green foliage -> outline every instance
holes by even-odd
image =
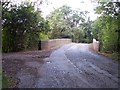
[[[48,34],[40,33],[39,36],[40,40],[49,40],[49,32]]]
[[[67,33],[67,30],[71,27],[69,27],[67,19],[68,19],[68,15],[71,11],[70,7],[64,6],[62,7],[61,7],[57,9],[48,16],[47,15],[47,19],[49,22],[50,27],[52,31],[51,32],[51,38],[61,38],[63,34],[63,33]]]
[[[64,5],[64,6],[61,7],[52,12],[51,14],[47,16],[47,21],[48,19],[51,30],[51,38],[72,38],[72,41],[76,42],[80,42],[84,39],[83,38],[85,39],[88,38],[88,41],[91,41],[91,24],[89,20],[87,21],[89,22],[85,22],[85,20],[87,12],[84,12],[80,10],[73,10],[69,7]]]
[[[18,6],[17,5],[10,2],[3,2],[2,5],[3,8],[2,13],[3,14],[2,17],[3,20],[2,21],[3,26],[2,35],[2,44],[3,52],[19,51],[22,50],[29,48],[33,48],[37,47],[38,42],[39,38],[39,33],[42,32],[47,32],[49,27],[48,24],[48,22],[43,19],[40,14],[40,12],[34,10],[34,7],[32,3],[28,2],[24,2]]]
[[[2,88],[10,88],[13,84],[14,86],[15,81],[11,78],[10,79],[10,75],[9,77],[6,73],[2,73]]]
[[[83,37],[82,42],[89,43],[93,42],[92,41],[93,36],[92,33],[92,23],[94,22],[90,21],[89,17],[87,21],[80,24],[82,28],[84,31],[84,39]]]
[[[116,30],[119,30],[120,30],[119,24],[120,22],[120,15],[119,11],[120,7],[120,3],[118,2],[112,3],[114,2],[103,2],[105,3],[100,3],[100,4],[96,9],[96,13],[101,14],[101,16],[96,20],[94,22],[92,26],[93,26],[92,33],[93,31],[93,37],[98,39],[100,41],[101,45],[101,50],[105,52],[118,52],[120,43],[119,35],[120,33],[119,31],[117,33]]]
[[[103,50],[105,51],[109,51],[113,52],[118,50],[118,33],[115,32],[116,29],[117,31],[117,24],[116,26],[117,22],[116,21],[118,20],[110,17],[106,17],[106,20],[107,22],[103,31],[102,39],[103,45]]]

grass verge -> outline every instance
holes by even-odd
[[[119,60],[120,62],[120,54],[117,52],[112,53],[108,52],[106,52],[106,53],[102,51],[98,52],[93,50],[92,43],[90,45],[90,50],[94,51],[95,52],[105,56],[111,59],[115,60]]]
[[[120,57],[119,53],[115,52],[116,53],[108,53],[98,52],[101,54],[107,57],[115,60],[119,60],[120,62]]]
[[[15,86],[16,81],[11,78],[10,76],[3,72],[2,75],[2,88],[11,88]]]

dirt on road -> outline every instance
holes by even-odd
[[[35,76],[32,78],[36,78],[40,76],[41,75],[38,75],[37,67],[41,68],[40,67],[46,62],[42,59],[49,57],[52,52],[53,51],[54,51],[52,48],[51,50],[37,51],[30,51],[24,52],[8,53],[3,53],[2,56],[2,67],[4,72],[8,74],[11,78],[13,78],[14,81],[15,79],[16,85],[14,86],[10,86],[13,87],[19,87],[19,83],[21,83],[22,84],[21,82],[23,81],[25,83],[23,83],[24,85],[26,83],[26,78],[28,78],[28,76],[30,77],[31,76]],[[26,75],[27,76],[25,77],[24,77],[25,75],[22,75],[23,74],[30,74],[28,75]],[[29,78],[27,81],[28,84],[29,80]],[[30,81],[31,83],[35,81]],[[24,81],[23,80],[25,80],[25,82]]]

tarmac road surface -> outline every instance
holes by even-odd
[[[21,53],[17,53],[3,54],[3,68],[9,73],[10,71],[12,75],[19,80],[18,84],[15,86],[18,88],[118,88],[118,77],[119,79],[118,72],[118,61],[113,60],[109,59],[104,56],[98,54],[94,52],[89,49],[90,44],[85,44],[79,43],[81,44],[72,43],[62,46],[63,47],[57,49],[52,52],[48,53],[47,52],[45,56],[41,54],[45,54],[45,52],[44,53],[40,51],[36,51]],[[46,58],[42,60],[42,58]]]
[[[40,71],[40,77],[36,79],[33,87],[38,88],[118,88],[118,62],[114,60],[109,59],[103,56],[98,54],[91,51],[90,52],[89,46],[91,45],[87,44],[76,44],[72,43],[74,44],[69,44],[62,47],[56,50],[51,54],[49,58],[43,59],[47,62],[42,65],[41,69],[38,68],[38,74]]]

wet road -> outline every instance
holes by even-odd
[[[89,50],[89,45],[87,44],[76,44],[72,43],[64,46],[58,49],[53,52],[52,53],[49,58],[46,58],[44,59],[45,63],[41,66],[39,63],[35,62],[36,61],[29,63],[31,62],[26,63],[26,65],[32,67],[37,68],[37,77],[33,76],[28,73],[22,73],[20,71],[17,77],[20,78],[21,82],[19,83],[17,87],[23,88],[27,87],[38,88],[117,88],[118,86],[118,62],[114,60],[109,59],[101,55],[95,53]]]

